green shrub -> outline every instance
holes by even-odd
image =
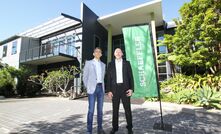
[[[31,69],[26,66],[22,66],[18,69],[17,74],[17,78],[18,80],[16,89],[17,95],[22,96],[32,97],[34,96],[41,91],[39,86],[32,83],[33,82],[28,81],[30,75],[33,74],[31,70]]]
[[[173,94],[177,97],[173,97],[176,98],[176,102],[180,104],[183,103],[187,104],[191,104],[196,102],[197,98],[195,91],[190,89],[187,90],[188,89],[183,90],[177,93],[178,94]]]
[[[16,85],[15,78],[11,73],[13,72],[13,68],[9,67],[11,68],[2,68],[0,71],[0,95],[2,95],[6,97],[9,97],[14,95],[15,85]]]
[[[214,88],[218,91],[221,89],[221,75],[214,75],[210,74],[204,75],[197,75],[197,74],[193,76],[188,76],[181,74],[176,74],[175,76],[166,81],[162,82],[161,82],[160,86],[162,90],[166,89],[174,92],[175,93],[176,93],[182,90],[187,89],[198,89],[202,87],[207,85]]]
[[[208,85],[209,86],[217,90],[218,92],[221,88],[221,76],[220,74],[216,75],[211,74],[208,74],[204,75],[194,75],[194,81],[198,82],[198,85],[200,85],[196,88],[200,88],[200,87]]]
[[[217,91],[216,90],[215,88],[211,88],[211,87],[207,85],[205,86],[201,87],[203,88],[198,89],[197,94],[197,100],[195,104],[197,106],[202,106],[206,108],[214,108],[221,109],[221,93]]]
[[[161,92],[161,97],[162,101],[169,102],[176,102],[176,100],[175,96],[173,92],[165,93],[166,92]]]
[[[31,70],[27,67],[26,66],[22,66],[18,69],[15,68],[7,65],[0,69],[0,95],[7,96],[5,97],[10,97],[15,95],[24,96],[32,96],[36,95],[36,93],[40,92],[40,88],[34,84],[28,81],[29,76],[32,74]]]
[[[182,91],[184,89],[192,89],[195,84],[193,80],[192,80],[190,76],[186,76],[182,74],[176,74],[174,77],[168,80],[161,83],[161,88],[162,90],[166,89],[175,93]]]
[[[221,109],[221,90],[220,92],[221,84],[221,75],[202,75],[186,76],[182,74],[176,74],[174,77],[168,80],[161,83],[161,91],[162,101],[174,102],[179,104],[183,103],[188,104],[193,104],[197,106],[202,106],[206,108],[214,108]]]

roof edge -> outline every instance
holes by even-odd
[[[138,8],[153,4],[158,3],[163,1],[161,0],[154,0],[147,2],[136,6],[125,9],[114,13],[108,14],[110,15],[105,15],[98,18],[98,20],[106,19],[107,18],[120,14],[133,10],[137,9]]]
[[[18,35],[14,35],[2,41],[0,41],[0,46],[7,43],[20,37],[22,37]]]
[[[79,19],[77,18],[64,13],[61,13],[61,15],[67,18],[72,19],[81,23],[82,23],[81,19]]]

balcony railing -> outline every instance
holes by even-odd
[[[21,51],[20,58],[20,62],[22,62],[38,59],[54,56],[61,54],[67,55],[69,56],[76,57],[78,56],[78,52],[76,48],[71,44],[70,43],[66,43],[66,44],[55,45],[51,44],[41,45],[42,46],[32,48],[27,50]]]

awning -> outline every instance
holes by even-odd
[[[49,34],[56,32],[69,27],[74,26],[81,23],[81,20],[77,18],[67,15],[62,13],[61,16],[58,17],[47,22],[33,28],[19,34],[19,36],[29,37],[38,38],[42,37]]]
[[[112,35],[115,35],[122,34],[121,28],[124,26],[137,24],[150,23],[152,16],[151,18],[151,14],[154,14],[154,19],[157,27],[158,26],[162,26],[163,24],[162,5],[162,1],[160,0],[154,0],[140,5],[123,10],[106,16],[100,17],[98,19],[99,23],[105,27],[106,29],[108,25],[111,25],[112,29]]]

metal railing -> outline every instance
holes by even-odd
[[[54,45],[55,44],[50,44],[42,45],[38,47],[34,47],[30,49],[26,50],[20,52],[20,61],[23,62],[36,59],[44,58],[52,56],[55,56],[61,54],[70,55],[68,56],[77,57],[78,55],[78,51],[73,45],[69,43],[64,43],[66,44]]]

